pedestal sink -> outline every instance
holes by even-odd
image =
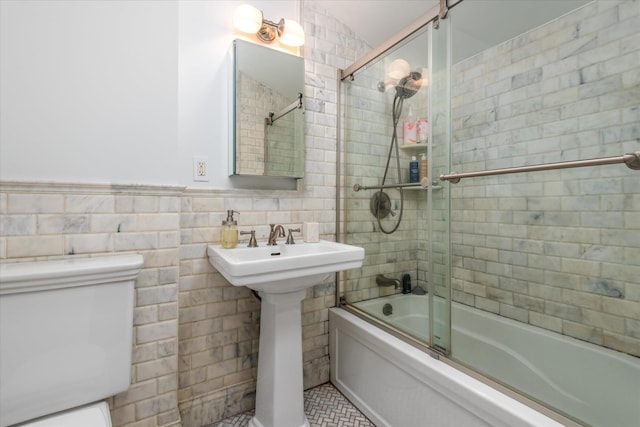
[[[298,243],[291,245],[281,244],[274,246],[248,247],[225,249],[218,245],[209,245],[207,251],[210,262],[232,285],[248,287],[258,292],[262,299],[256,403],[255,415],[249,423],[249,427],[309,427],[304,412],[302,362],[301,300],[306,296],[306,288],[316,285],[334,272],[360,267],[364,258],[364,248],[322,240],[318,243]]]

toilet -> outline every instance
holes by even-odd
[[[34,427],[111,427],[108,403],[104,399],[128,389],[130,382],[133,324],[134,282],[143,264],[143,256],[135,254],[0,264],[0,427],[16,425]]]

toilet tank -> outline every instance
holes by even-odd
[[[2,427],[100,400],[128,389],[130,382],[133,324],[134,281],[143,263],[142,255],[133,254],[34,262],[8,263],[0,264],[0,426]]]

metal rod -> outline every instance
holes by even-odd
[[[403,29],[374,49],[341,72],[341,80],[345,80],[361,68],[367,65],[379,57],[387,53],[387,51],[396,46],[396,45],[412,35],[438,16],[440,11],[439,6],[434,6],[433,8]]]
[[[388,51],[421,29],[431,21],[440,17],[442,6],[438,5],[433,7],[420,17],[377,47],[345,69],[340,71],[340,80],[344,81],[356,72],[378,58],[388,53]],[[463,0],[448,0],[448,9]]]
[[[356,192],[363,190],[394,188],[417,187],[428,188],[431,183],[430,183],[428,178],[424,178],[418,183],[389,184],[378,186],[363,186],[359,184],[355,184],[352,189]],[[438,186],[434,186],[434,188],[443,188]]]
[[[336,117],[336,152],[335,169],[337,186],[336,184],[335,204],[336,202],[335,214],[336,242],[346,243],[345,234],[342,232],[347,228],[342,226],[342,184],[341,160],[342,140],[342,117],[343,113],[342,98],[342,87],[340,79],[341,74],[341,70],[336,70],[336,76],[335,83],[337,112]],[[344,298],[345,276],[345,271],[337,271],[335,275],[336,292],[335,293],[335,306],[338,307],[342,306],[341,298]]]
[[[563,162],[499,169],[481,171],[464,173],[457,173],[453,172],[449,174],[443,174],[439,177],[441,181],[449,181],[455,184],[464,178],[487,176],[527,172],[549,170],[581,167],[605,165],[613,164],[624,163],[631,169],[640,170],[640,151],[619,156]]]
[[[272,125],[275,121],[284,116],[290,112],[296,109],[302,108],[302,95],[303,94],[299,93],[297,99],[292,103],[277,113],[270,112],[268,118],[265,118],[265,124]]]

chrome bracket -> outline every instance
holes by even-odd
[[[440,0],[440,11],[438,17],[440,19],[444,19],[447,17],[449,8],[448,7],[448,0]]]
[[[640,170],[640,151],[637,151],[633,153],[627,153],[624,157],[624,163],[631,169],[636,170]]]
[[[439,23],[441,19],[445,19],[447,17],[449,8],[448,7],[448,0],[440,0],[440,8],[439,12],[434,21],[433,25],[434,29],[438,29],[439,27]]]

